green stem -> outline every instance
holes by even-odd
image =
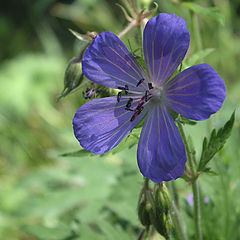
[[[192,177],[192,187],[194,203],[194,213],[195,231],[196,231],[195,238],[197,240],[202,240],[201,220],[200,208],[200,204],[199,191],[198,181],[194,167],[194,165],[191,152],[182,126],[179,122],[178,124],[178,127],[180,132],[185,146],[187,158],[189,164],[190,170]]]
[[[202,50],[202,43],[200,29],[198,18],[197,14],[192,11],[190,11],[191,18],[192,24],[192,30],[194,37],[194,46],[197,52],[198,51]]]
[[[188,240],[183,223],[182,217],[181,216],[176,205],[176,194],[173,188],[173,183],[172,181],[168,183],[169,188],[172,198],[172,207],[171,214],[174,224],[174,225],[176,229],[177,239],[182,240]]]

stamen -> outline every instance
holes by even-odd
[[[153,89],[153,87],[152,83],[148,83],[149,90]]]
[[[120,90],[124,90],[126,94],[127,95],[128,95],[128,91],[129,89],[128,85],[125,85],[125,87],[121,87],[121,86],[117,88]]]
[[[121,97],[122,93],[120,91],[117,95],[117,102],[120,102]]]
[[[141,80],[137,83],[136,87],[137,87],[146,79],[142,78],[144,79],[139,79]]]
[[[146,89],[145,96],[145,101],[147,102],[149,98],[148,99],[149,95],[149,91],[147,90]]]
[[[144,108],[145,107],[141,106],[138,111],[138,115],[141,113]]]
[[[139,102],[137,108],[140,106],[142,106],[144,103],[145,96],[143,96]]]
[[[120,87],[122,86],[118,87],[119,90],[125,90],[125,87]]]
[[[135,120],[136,116],[138,115],[138,111],[135,111],[135,112],[131,118],[130,120],[131,122]]]
[[[133,101],[133,100],[134,99],[130,98],[127,103],[126,106],[126,108],[130,108]]]
[[[125,85],[125,91],[126,95],[128,95],[128,91],[129,89],[128,85]]]
[[[92,87],[92,89],[87,88],[85,92],[82,92],[83,98],[87,100],[88,99],[90,99],[93,95],[95,91]]]

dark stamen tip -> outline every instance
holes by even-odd
[[[137,87],[146,79],[142,78],[144,79],[140,79],[136,86]]]
[[[120,87],[122,86],[118,87],[119,90],[125,90],[125,87]]]
[[[148,83],[149,90],[153,89],[153,87],[152,83]]]
[[[121,96],[121,92],[119,92],[117,96],[117,102],[120,102]]]
[[[126,106],[126,108],[130,108],[133,101],[133,100],[134,99],[130,98],[127,103]]]

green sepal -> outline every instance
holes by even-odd
[[[206,167],[207,163],[211,160],[218,151],[222,149],[222,148],[226,142],[226,140],[230,137],[233,126],[235,119],[235,111],[234,111],[229,120],[230,121],[227,121],[225,125],[217,131],[215,128],[212,132],[209,140],[205,137],[203,141],[202,152],[200,160],[198,167],[198,171],[203,172],[207,172],[208,170]]]
[[[82,55],[81,55],[78,57],[74,58],[69,62],[65,71],[64,80],[64,88],[61,94],[58,99],[60,99],[68,95],[71,91],[75,89],[82,83],[84,76],[81,69],[81,65]]]
[[[181,120],[180,118],[181,123],[191,125],[196,125],[197,123],[197,122],[186,118],[181,115]]]
[[[147,73],[146,69],[145,62],[145,61],[143,57],[135,55],[135,57],[137,61],[142,67]]]
[[[215,49],[213,48],[208,48],[198,51],[192,55],[187,59],[184,62],[182,68],[182,70],[184,70],[192,66],[200,63],[202,59],[203,60],[206,57],[210,55],[214,50],[215,52]]]
[[[152,211],[152,207],[150,203],[145,200],[144,200],[140,202],[138,206],[138,216],[140,221],[143,226],[147,226],[146,227],[151,225],[150,215],[150,211]]]

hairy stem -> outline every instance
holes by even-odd
[[[181,123],[178,123],[178,127],[180,132],[185,146],[187,157],[188,162],[189,164],[190,170],[192,177],[192,187],[194,203],[194,214],[195,232],[195,239],[198,240],[202,240],[201,220],[200,207],[199,188],[197,176],[195,171],[194,164],[188,143],[182,126]]]
[[[185,230],[182,218],[180,214],[176,205],[176,194],[173,188],[173,183],[172,181],[168,183],[169,188],[172,198],[172,207],[171,214],[174,224],[174,225],[176,229],[177,239],[182,240],[188,240]]]
[[[133,21],[129,23],[129,24],[123,31],[118,34],[118,37],[121,38],[127,33],[135,26],[136,26],[136,20],[133,20]]]
[[[202,49],[202,41],[201,36],[199,23],[197,14],[192,11],[190,11],[192,25],[192,29],[194,38],[194,46],[196,50],[197,51],[203,50]]]

